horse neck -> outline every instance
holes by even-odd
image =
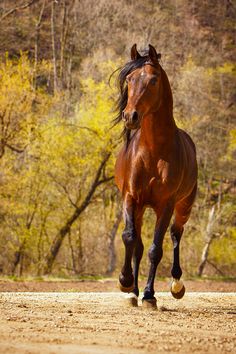
[[[140,141],[141,145],[145,146],[150,150],[154,151],[161,150],[164,145],[165,150],[173,144],[173,138],[177,128],[173,116],[173,99],[169,81],[166,74],[162,68],[163,92],[163,97],[162,102],[160,106],[155,112],[145,115],[142,120],[141,129]]]

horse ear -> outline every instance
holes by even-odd
[[[149,46],[149,54],[148,54],[150,59],[153,61],[157,61],[161,58],[161,54],[156,52],[156,50],[150,43]]]
[[[137,50],[137,46],[138,45],[134,44],[131,49],[131,60],[135,60],[140,58],[141,56]]]

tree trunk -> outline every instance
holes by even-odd
[[[19,265],[23,257],[25,244],[26,243],[26,239],[24,239],[20,245],[18,249],[15,253],[14,255],[15,257],[12,267],[11,271],[12,273],[12,275],[14,275],[16,271],[17,266]],[[23,271],[20,269],[20,270],[19,274],[20,273]],[[23,268],[21,267],[19,268]]]
[[[56,92],[58,87],[57,82],[57,70],[56,53],[55,36],[55,2],[56,1],[52,0],[51,7],[51,30],[52,48],[52,58],[53,66],[54,84],[54,92]]]
[[[18,265],[20,263],[21,253],[20,249],[16,251],[14,255],[14,259],[15,257],[11,270],[12,275],[15,275],[15,272]]]
[[[47,0],[44,0],[41,8],[38,20],[35,27],[36,34],[35,35],[35,54],[34,71],[34,88],[36,89],[37,84],[36,79],[37,79],[37,75],[38,57],[38,50],[39,44],[40,30],[42,19],[43,14],[44,12],[46,1]]]
[[[52,267],[55,260],[65,237],[70,231],[73,224],[78,219],[81,214],[87,207],[90,203],[95,191],[99,185],[111,179],[109,178],[100,180],[101,175],[104,167],[110,156],[110,153],[107,153],[100,164],[95,177],[85,198],[81,205],[79,206],[74,205],[75,209],[74,213],[71,216],[66,222],[64,226],[60,229],[58,233],[55,237],[50,248],[50,250],[46,258],[46,264],[43,271],[44,274],[48,274],[51,273]]]
[[[214,238],[213,228],[215,220],[215,206],[214,204],[209,213],[208,222],[206,230],[207,236],[207,240],[203,249],[201,258],[201,262],[198,269],[198,276],[202,276],[205,266],[207,262],[209,251],[210,246]]]
[[[68,236],[69,245],[71,253],[72,267],[74,274],[76,274],[77,273],[76,264],[75,256],[73,247],[71,237],[71,231],[70,233],[69,231]]]
[[[62,23],[61,27],[60,46],[60,72],[59,72],[61,87],[65,86],[64,85],[64,63],[65,51],[66,41],[68,26],[68,12],[67,7],[66,0],[64,0],[63,3],[63,8]]]

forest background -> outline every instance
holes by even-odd
[[[203,275],[232,277],[236,275],[235,261],[236,257],[236,188],[235,167],[236,145],[235,110],[236,95],[235,88],[236,67],[235,62],[235,26],[236,4],[234,0],[112,0],[0,0],[0,7],[0,257],[0,274],[23,276],[30,275],[39,276],[51,274],[59,276],[111,275],[119,271],[124,251],[120,236],[123,228],[121,201],[113,177],[116,154],[122,143],[119,137],[123,124],[110,130],[114,104],[118,94],[115,75],[109,80],[111,73],[128,61],[130,48],[135,42],[141,50],[151,43],[162,55],[161,64],[169,76],[174,98],[174,115],[178,125],[189,133],[196,143],[199,168],[199,185],[198,194],[191,218],[186,227],[181,247],[181,263],[185,276]],[[141,267],[141,274],[146,274],[148,264],[147,251],[152,239],[155,219],[151,211],[147,210],[143,226],[143,236],[145,252]],[[167,232],[164,248],[164,256],[159,268],[159,276],[169,276],[172,262],[172,245]]]

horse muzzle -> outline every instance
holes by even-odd
[[[125,123],[126,128],[129,129],[136,129],[140,127],[140,118],[138,112],[134,110],[135,111],[129,112],[125,112],[125,109],[122,113],[122,119]]]

